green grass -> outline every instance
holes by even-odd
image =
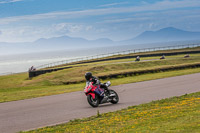
[[[85,84],[80,82],[80,81],[84,81],[84,76],[85,72],[90,71],[96,76],[102,76],[112,74],[128,72],[150,69],[160,68],[187,64],[194,63],[200,63],[200,54],[191,54],[191,57],[186,59],[183,58],[183,55],[171,56],[166,60],[160,60],[145,62],[126,62],[125,64],[123,59],[122,62],[109,62],[114,64],[110,64],[107,62],[96,63],[92,63],[87,66],[81,66],[45,74],[28,80],[28,74],[26,73],[16,74],[12,75],[0,76],[0,102],[5,102],[25,99],[38,97],[59,94],[66,93],[76,91],[83,90]],[[141,75],[126,77],[120,76],[115,79],[106,79],[106,80],[111,80],[112,84],[115,85],[137,82],[174,76],[200,72],[200,68],[196,68],[194,69],[190,69],[175,71],[160,73],[149,74]],[[65,83],[74,81],[81,83],[65,85]],[[125,61],[130,61],[130,59]],[[156,58],[158,57],[153,57]]]
[[[26,87],[12,88],[8,90],[1,90],[0,95],[0,102],[4,102],[20,100],[32,98],[45,96],[59,94],[72,92],[77,91],[83,90],[83,88],[85,84],[81,83],[83,84],[75,84],[69,85],[49,86],[40,86],[34,87],[36,86],[30,87]]]
[[[85,86],[85,83],[72,84],[68,85],[49,85],[49,83],[48,83],[45,85],[26,86],[22,87],[15,87],[7,89],[0,89],[0,102],[4,102],[20,100],[25,99],[38,97],[52,95],[65,93],[77,91],[82,91]],[[113,86],[116,85],[131,83],[144,81],[157,79],[176,76],[182,75],[195,73],[199,73],[200,72],[200,68],[195,68],[197,69],[189,69],[173,71],[157,73],[152,73],[134,76],[125,77],[121,77],[113,79],[102,80],[102,82],[107,82],[105,81],[110,80]]]
[[[101,114],[97,113],[98,115],[87,118],[82,119],[78,119],[68,122],[68,123],[55,126],[47,127],[27,132],[25,133],[47,133],[45,132],[52,133],[65,133],[69,132],[74,133],[79,133],[81,132],[85,133],[100,132],[109,132],[117,133],[115,132],[126,133],[140,132],[143,133],[150,132],[159,133],[163,132],[176,133],[195,133],[200,132],[200,92],[191,94],[187,94],[183,96],[170,98],[157,101],[153,101],[149,103],[136,106],[128,107],[128,108],[113,112]]]

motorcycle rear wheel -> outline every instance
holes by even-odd
[[[98,107],[100,99],[99,98],[95,93],[95,99],[92,99],[94,98],[90,95],[87,96],[88,103],[93,107]]]
[[[110,90],[110,95],[113,94],[115,95],[110,102],[113,104],[117,104],[119,100],[118,94],[113,90]]]

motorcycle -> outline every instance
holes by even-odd
[[[113,90],[107,88],[111,85],[111,82],[109,81],[105,83],[104,82],[104,86],[106,86],[106,89],[103,89],[99,86],[101,85],[93,85],[93,84],[91,81],[89,85],[85,87],[84,92],[87,97],[87,100],[89,104],[93,107],[97,107],[100,105],[98,104],[108,103],[117,104],[119,100],[118,94]]]
[[[140,57],[138,56],[137,56],[135,61],[139,61],[138,62],[140,61]]]

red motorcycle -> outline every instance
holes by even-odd
[[[88,102],[92,107],[97,107],[100,105],[98,104],[108,103],[117,104],[119,100],[118,94],[113,90],[107,88],[111,85],[111,82],[109,81],[105,83],[104,82],[105,89],[100,88],[100,85],[93,85],[93,84],[91,81],[89,85],[85,87],[84,92],[86,94]]]

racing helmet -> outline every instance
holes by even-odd
[[[85,78],[87,81],[91,79],[89,78],[92,78],[92,73],[90,72],[86,72],[85,74]]]

